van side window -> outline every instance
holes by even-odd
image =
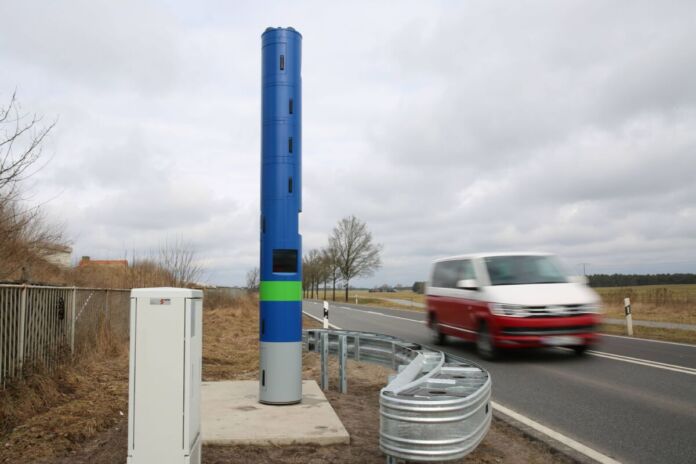
[[[476,279],[476,276],[472,260],[460,260],[444,261],[436,263],[435,268],[433,273],[432,284],[433,287],[447,288],[457,288],[456,283],[461,280],[472,279]]]
[[[437,262],[434,268],[432,280],[432,287],[443,287],[444,277],[443,268],[445,263],[441,262]]]
[[[456,284],[458,261],[444,261],[436,263],[433,275],[433,281],[432,285],[435,287],[446,288],[453,288]]]
[[[456,261],[444,261],[442,262],[436,263],[435,269],[433,277],[433,287],[447,288],[453,286],[453,282],[456,278]]]
[[[459,280],[476,279],[476,276],[472,261],[470,260],[463,260],[460,261],[458,281]],[[456,281],[455,284],[456,286]]]

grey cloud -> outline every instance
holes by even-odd
[[[106,83],[123,85],[152,93],[160,91],[171,83],[177,71],[178,40],[175,21],[164,9],[154,8],[146,2],[133,1],[119,2],[81,0],[68,3],[30,0],[19,2],[4,2],[0,8],[0,15],[3,19],[3,26],[0,30],[0,40],[11,45],[5,48],[6,57],[40,71],[64,78],[69,83],[79,83],[102,89]]]

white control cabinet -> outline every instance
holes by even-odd
[[[201,456],[200,419],[201,360],[202,354],[202,291],[182,288],[145,288],[131,290],[129,403],[128,464],[199,464]]]

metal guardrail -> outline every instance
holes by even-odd
[[[461,458],[474,450],[485,436],[490,426],[492,411],[490,404],[491,380],[487,371],[471,361],[424,346],[386,335],[363,332],[321,329],[309,329],[302,332],[304,345],[308,351],[319,352],[321,356],[321,389],[328,389],[328,358],[331,353],[337,355],[339,363],[339,390],[345,393],[347,389],[346,359],[370,362],[390,367],[398,372],[380,392],[380,448],[388,457],[388,463],[397,459],[420,462],[446,461]]]
[[[127,338],[130,300],[129,290],[117,289],[0,284],[0,388],[4,387],[7,381],[21,377],[27,369],[37,366],[53,369],[67,353],[74,355],[88,351],[97,344],[101,329],[107,324],[113,330]]]

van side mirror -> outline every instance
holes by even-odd
[[[456,283],[456,287],[459,289],[470,290],[478,290],[479,286],[478,282],[474,279],[463,279],[465,280],[460,280]]]

